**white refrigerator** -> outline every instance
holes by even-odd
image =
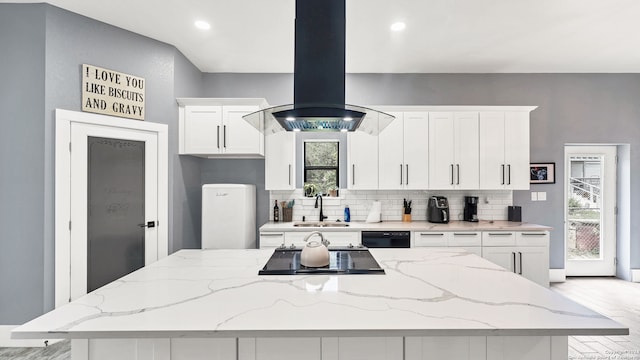
[[[202,249],[235,249],[256,248],[256,190],[254,185],[236,184],[204,184],[202,190]]]

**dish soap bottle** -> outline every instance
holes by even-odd
[[[346,205],[344,211],[344,221],[346,222],[350,222],[350,210],[348,205]]]
[[[277,200],[276,199],[273,211],[273,214],[274,222],[279,222],[279,210],[277,202]]]

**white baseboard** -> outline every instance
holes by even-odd
[[[566,281],[566,274],[565,269],[550,269],[549,272],[549,279],[551,283],[564,282]]]
[[[0,325],[0,347],[45,347],[45,339],[11,339],[11,331],[19,325]],[[61,340],[51,340],[47,342],[50,345]]]
[[[640,282],[640,269],[631,269],[631,281],[634,282]]]

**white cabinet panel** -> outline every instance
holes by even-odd
[[[205,338],[174,338],[170,340],[171,360],[236,360],[236,338],[227,339]]]
[[[479,133],[478,112],[430,112],[429,117],[429,188],[434,189],[477,189],[479,185]]]
[[[249,354],[240,351],[239,360],[297,360],[301,359],[316,360],[321,360],[321,340],[319,337],[301,338],[277,338],[255,338],[255,354]]]
[[[403,115],[403,148],[404,170],[403,178],[404,182],[404,188],[409,189],[429,189],[429,182],[428,184],[429,175],[428,157],[429,151],[429,129],[428,114],[425,112],[405,112]]]
[[[265,190],[291,190],[295,189],[295,133],[282,131],[274,134],[269,134],[265,136]]]
[[[404,151],[403,146],[403,113],[395,113],[389,113],[396,117],[378,136],[379,151],[378,154],[379,163],[378,174],[379,189],[402,189],[404,186],[404,162],[403,155]]]
[[[551,340],[550,337],[542,336],[537,337],[531,336],[511,336],[499,337],[489,336],[487,339],[487,360],[529,360],[550,359]]]
[[[183,133],[180,135],[184,142],[184,153],[189,154],[218,154],[221,152],[220,135],[222,124],[222,106],[186,106],[184,109],[184,120]]]
[[[529,112],[480,112],[480,189],[501,189],[524,190],[529,189]]]
[[[285,237],[284,232],[261,232],[260,237],[259,248],[263,249],[266,248],[275,248],[279,247],[285,243]]]
[[[451,232],[430,232],[412,232],[412,247],[444,247],[448,246],[449,240],[450,235],[451,237]]]
[[[347,171],[348,185],[348,189],[361,190],[378,189],[378,137],[364,132],[357,132],[349,132],[347,136],[348,140],[348,166]]]
[[[486,337],[480,336],[473,336],[469,337],[459,336],[438,336],[436,337],[405,337],[405,355],[404,359],[409,360],[453,359],[460,360],[486,360]]]
[[[259,106],[223,106],[223,120],[222,143],[225,153],[232,154],[264,154],[264,136],[248,122],[242,118],[243,116],[259,110]]]
[[[455,247],[461,246],[459,247],[475,246],[480,247],[482,244],[482,239],[481,232],[456,231],[452,233],[452,235],[449,239],[448,245]]]

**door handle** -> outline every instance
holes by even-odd
[[[512,252],[512,258],[513,268],[513,272],[516,273],[516,256],[515,252]]]
[[[352,185],[355,185],[355,164],[352,164]]]
[[[511,184],[510,175],[511,166],[510,164],[508,165],[507,166],[508,172],[507,170],[508,178],[508,183],[506,184],[510,185]]]
[[[501,185],[504,185],[505,183],[505,166],[503,163],[501,166],[502,180]]]
[[[401,177],[400,181],[401,179],[400,184],[402,185],[404,184],[403,177],[403,164],[400,164],[400,173]]]
[[[149,221],[145,224],[138,224],[139,227],[143,227],[152,228],[156,227],[156,225],[157,225],[155,221]]]
[[[460,183],[460,165],[458,164],[456,164],[457,172],[457,185],[461,184]]]
[[[223,128],[223,146],[226,150],[226,125],[224,125]]]
[[[218,124],[217,129],[217,148],[220,149],[220,127]]]
[[[449,165],[451,166],[451,185],[455,184],[454,183],[454,166],[453,164]]]
[[[291,185],[292,181],[291,183],[291,177],[292,179],[291,172],[292,166],[290,163],[288,166],[289,185]]]
[[[518,274],[522,275],[522,253],[520,252],[518,252],[519,258],[519,270]]]
[[[408,172],[408,164],[405,164],[406,170],[406,177],[405,184],[408,185],[408,181],[409,177]]]

